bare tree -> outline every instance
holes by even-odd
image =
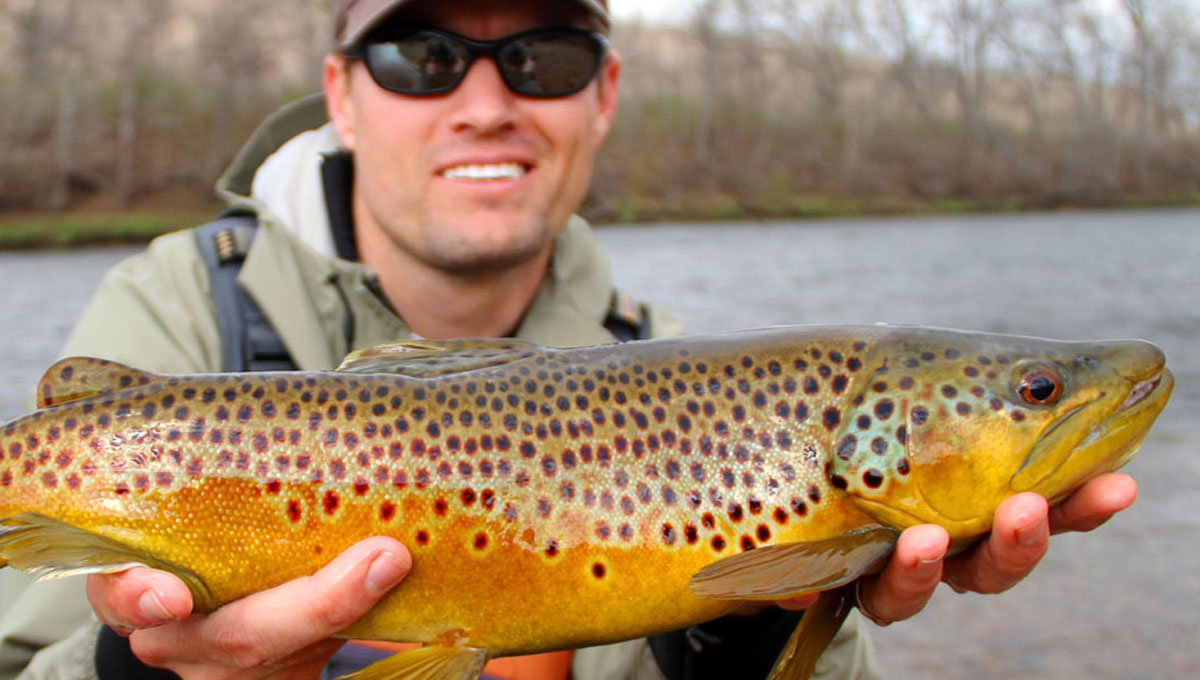
[[[874,20],[860,22],[858,26],[863,35],[863,44],[873,45],[888,65],[887,73],[891,81],[898,85],[908,103],[915,110],[920,121],[929,122],[935,117],[933,101],[936,95],[928,76],[929,67],[934,58],[928,51],[931,22],[923,21],[919,9],[919,5],[911,0],[874,0],[871,7]]]
[[[119,207],[127,207],[136,189],[135,175],[137,162],[136,145],[141,137],[139,126],[139,114],[142,107],[139,99],[139,85],[155,60],[155,48],[157,40],[174,11],[172,0],[120,0],[119,6],[127,33],[120,67],[124,77],[121,82],[116,139],[114,200]]]

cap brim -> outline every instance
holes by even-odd
[[[344,20],[338,28],[337,42],[341,45],[349,45],[361,39],[382,22],[387,16],[412,0],[357,0],[346,10]],[[571,0],[601,20],[606,31],[611,27],[611,18],[604,3],[599,0]]]

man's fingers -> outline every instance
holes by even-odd
[[[920,611],[932,596],[942,576],[942,560],[949,546],[949,535],[944,529],[935,525],[919,525],[906,530],[901,536],[894,552],[884,570],[878,575],[865,578],[859,585],[860,608],[866,616],[881,625],[908,618]]]
[[[211,614],[194,616],[175,625],[138,631],[132,638],[133,651],[146,663],[173,668],[215,662],[232,668],[270,668],[295,661],[295,657],[347,627],[367,612],[385,593],[405,576],[411,567],[411,556],[403,546],[391,539],[376,536],[352,546],[311,577],[297,579],[268,590],[259,592],[224,606]]]
[[[1050,511],[1050,524],[1053,534],[1068,531],[1089,531],[1098,527],[1110,519],[1116,513],[1126,509],[1136,500],[1138,491],[1136,482],[1128,475],[1117,473],[1108,473],[1094,478]]]
[[[123,634],[127,635],[135,629],[159,625],[184,618],[190,614],[193,606],[191,595],[184,583],[170,573],[139,567],[118,573],[88,576],[86,591],[88,599],[101,621]]]
[[[1045,499],[1035,493],[1021,493],[1006,499],[997,509],[992,531],[980,545],[967,553],[948,559],[945,566],[944,580],[957,590],[984,593],[998,593],[1006,590],[1025,578],[1033,569],[1045,554],[1049,546],[1048,504]]]

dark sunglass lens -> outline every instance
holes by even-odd
[[[384,88],[392,91],[411,94],[441,91],[455,87],[467,69],[468,54],[462,45],[447,36],[430,32],[420,32],[397,40],[369,44],[366,56],[367,64],[375,80]]]
[[[567,31],[547,31],[527,36],[506,45],[498,54],[498,61],[506,81],[514,90],[527,95],[560,96],[577,92],[586,86],[595,75],[600,63],[603,47],[596,39],[587,33]]]

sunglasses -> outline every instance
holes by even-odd
[[[485,55],[494,61],[506,86],[516,93],[531,97],[550,98],[571,95],[585,88],[597,74],[608,52],[609,43],[601,34],[574,27],[550,27],[536,29],[489,41],[476,41],[449,32],[432,29],[413,29],[385,39],[368,39],[342,49],[345,56],[362,60],[376,84],[389,91],[407,95],[436,95],[452,91],[459,85],[476,59]]]

